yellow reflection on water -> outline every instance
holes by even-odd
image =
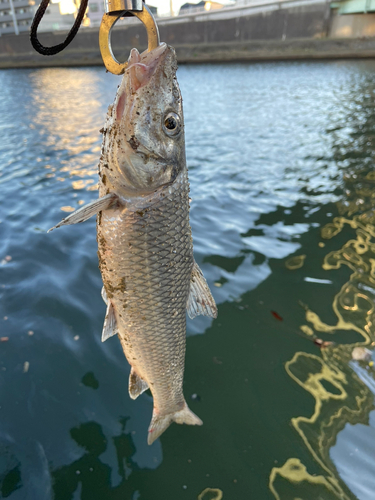
[[[93,179],[87,179],[85,180],[73,181],[72,184],[73,189],[78,190],[84,189],[87,185],[95,183]]]
[[[312,328],[311,328],[307,325],[301,325],[300,328],[301,331],[305,334],[309,336],[313,336],[314,334],[314,332]]]
[[[94,190],[97,179],[97,167],[99,159],[101,138],[99,130],[104,124],[106,110],[103,102],[101,74],[84,69],[64,69],[52,68],[39,70],[30,73],[30,84],[32,89],[33,107],[36,111],[33,121],[33,127],[39,129],[47,154],[50,150],[53,155],[62,156],[55,160],[60,166],[53,175],[50,166],[46,165],[46,178],[52,178],[56,175],[58,181],[70,180],[74,190],[79,189]]]
[[[285,366],[288,375],[314,398],[314,410],[311,416],[299,416],[292,419],[291,423],[315,461],[319,473],[308,471],[299,458],[291,457],[280,467],[274,467],[270,473],[269,486],[276,500],[286,500],[299,498],[352,499],[353,495],[340,478],[330,457],[329,450],[334,445],[338,434],[346,424],[367,423],[370,410],[374,407],[374,397],[369,389],[358,377],[349,365],[355,346],[366,346],[370,347],[375,338],[374,320],[375,276],[375,193],[371,184],[375,179],[375,173],[371,172],[363,176],[361,189],[356,189],[354,199],[338,203],[339,215],[321,229],[322,240],[330,240],[345,230],[351,236],[340,249],[329,252],[324,259],[322,267],[328,271],[336,270],[345,265],[351,272],[349,279],[341,288],[333,299],[332,308],[337,320],[334,324],[329,324],[320,318],[319,314],[306,307],[306,321],[309,325],[301,325],[300,329],[306,334],[311,336],[318,332],[335,335],[336,343],[321,350],[321,356],[298,351]],[[340,333],[344,331],[356,332],[363,338],[360,342],[340,345]],[[286,266],[293,270],[297,267]]]
[[[67,172],[72,176],[76,176],[81,178],[89,176],[92,176],[97,174],[97,169],[95,168],[83,168],[85,167],[79,168],[74,168],[67,166],[65,166],[60,169],[60,172]]]
[[[304,492],[302,487],[300,492],[298,486],[307,486],[310,492],[314,492],[312,498],[321,498],[327,500],[335,498],[335,489],[325,477],[321,475],[312,475],[307,472],[306,468],[298,458],[290,458],[281,468],[273,468],[270,478],[270,488],[276,499],[280,499],[281,498],[275,488],[276,484],[284,493],[292,491],[287,489],[288,484],[292,483],[294,489],[293,496],[283,496],[283,498],[295,499],[297,500],[301,498],[299,495]],[[326,493],[330,494],[328,497]]]
[[[223,496],[223,494],[221,490],[216,488],[207,488],[201,492],[198,496],[198,500],[222,500]]]
[[[296,256],[292,257],[285,262],[285,265],[288,269],[293,270],[300,268],[303,266],[306,256],[307,255],[298,255],[300,256]]]

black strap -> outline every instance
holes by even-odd
[[[48,6],[50,0],[42,0],[33,20],[30,31],[30,40],[33,47],[36,51],[43,55],[54,55],[65,49],[75,37],[79,29],[87,8],[88,0],[81,0],[81,2],[76,19],[66,39],[61,43],[51,47],[44,47],[39,41],[37,37],[37,30]]]

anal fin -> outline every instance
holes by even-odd
[[[83,206],[65,218],[55,226],[48,230],[49,233],[54,229],[58,228],[64,225],[68,225],[75,224],[83,222],[87,220],[94,215],[101,211],[109,208],[118,198],[116,194],[111,193]]]
[[[111,302],[109,301],[108,301],[106,314],[103,327],[101,340],[103,342],[109,338],[117,334],[118,332],[115,314],[114,308]]]
[[[135,399],[150,387],[148,385],[142,378],[138,376],[133,367],[132,366],[129,378],[129,394],[132,399]]]
[[[187,304],[187,311],[190,319],[192,319],[199,315],[209,316],[213,318],[217,318],[217,307],[213,297],[206,281],[201,270],[194,260],[194,263],[191,275],[190,285],[190,289]]]

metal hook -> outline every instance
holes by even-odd
[[[111,45],[111,33],[112,29],[119,18],[130,14],[136,16],[145,25],[148,39],[148,52],[160,45],[159,32],[154,18],[150,10],[142,1],[136,0],[106,0],[107,13],[103,15],[99,33],[99,42],[100,50],[103,60],[105,66],[108,71],[114,74],[119,75],[123,74],[128,65],[128,62],[120,63],[114,56]]]

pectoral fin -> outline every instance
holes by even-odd
[[[102,342],[103,342],[114,335],[118,333],[117,325],[116,321],[114,308],[111,302],[109,301],[108,301],[106,314],[103,328],[102,333]]]
[[[65,218],[55,226],[48,230],[49,233],[54,229],[58,228],[64,225],[68,225],[75,224],[83,222],[87,220],[94,215],[101,211],[109,208],[117,199],[117,195],[112,193],[111,193],[92,202],[82,207],[71,214]]]
[[[192,319],[199,315],[209,316],[213,318],[217,318],[217,308],[210,290],[201,270],[194,260],[194,263],[191,275],[190,286],[190,290],[187,303],[187,311],[190,318]]]
[[[148,384],[142,378],[138,376],[132,366],[129,378],[129,394],[132,399],[135,399],[141,394],[149,388]]]

